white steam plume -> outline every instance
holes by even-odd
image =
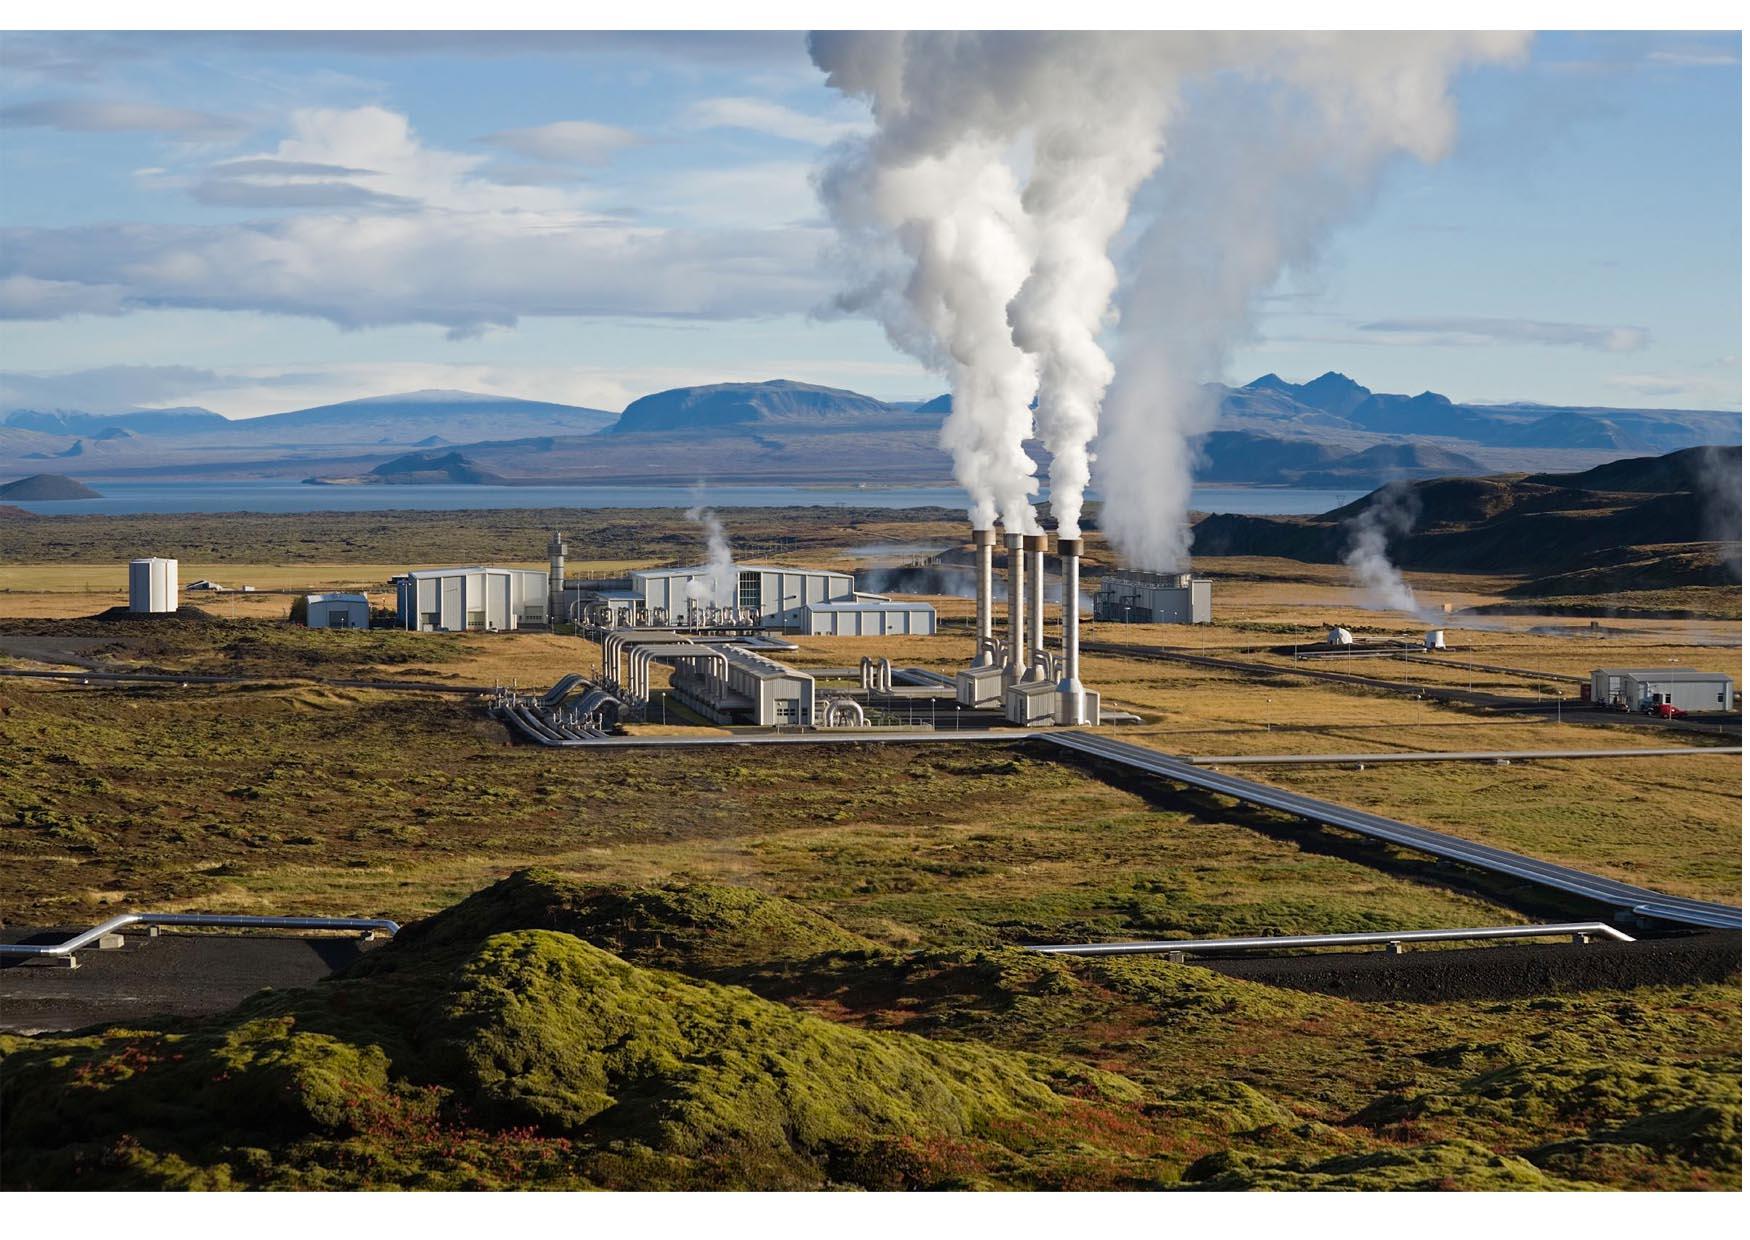
[[[1031,528],[1034,466],[1023,449],[1033,423],[1025,403],[1038,390],[1038,433],[1052,455],[1052,504],[1063,533],[1076,533],[1098,432],[1106,528],[1130,562],[1149,568],[1182,568],[1195,439],[1212,427],[1216,406],[1201,385],[1219,374],[1230,347],[1247,334],[1255,301],[1289,267],[1313,261],[1325,239],[1367,199],[1387,161],[1404,152],[1429,161],[1444,155],[1455,127],[1447,83],[1463,64],[1517,55],[1527,40],[1514,34],[816,32],[808,46],[831,86],[869,103],[876,127],[868,140],[844,146],[817,183],[858,281],[837,308],[875,313],[895,344],[949,376],[955,406],[942,434],[979,526],[1000,515],[1011,528]],[[1163,160],[1163,204],[1134,253],[1119,380],[1099,341],[1118,276],[1109,254],[1138,190]]]
[[[1405,612],[1420,617],[1424,614],[1413,592],[1389,557],[1389,543],[1410,532],[1421,508],[1416,493],[1406,485],[1394,483],[1378,489],[1368,507],[1347,523],[1351,542],[1344,558],[1358,586],[1367,592],[1371,605],[1382,609]]]
[[[861,145],[847,145],[817,179],[821,199],[843,238],[846,262],[858,273],[858,287],[838,298],[839,309],[871,312],[882,322],[892,343],[948,376],[954,403],[940,440],[953,459],[956,478],[968,493],[974,525],[987,529],[999,516],[1012,531],[1037,529],[1030,500],[1037,488],[1034,465],[1024,448],[1033,426],[1029,404],[1037,387],[1037,366],[1011,339],[1005,310],[1031,269],[1032,242],[1002,127],[985,129],[956,103],[951,64],[960,47],[975,49],[982,36],[818,32],[810,36],[810,53],[836,89],[867,101],[878,125],[874,136]]]
[[[1134,275],[1123,303],[1124,332],[1116,382],[1105,404],[1099,446],[1103,528],[1129,564],[1171,571],[1186,567],[1189,543],[1188,510],[1199,438],[1214,427],[1220,404],[1204,383],[1221,375],[1230,349],[1250,335],[1257,301],[1287,270],[1312,265],[1333,233],[1367,204],[1387,163],[1404,153],[1430,163],[1448,152],[1456,126],[1448,82],[1467,63],[1509,59],[1520,54],[1528,40],[1513,34],[1307,33],[1247,38],[1251,53],[1188,88],[1158,183],[1163,201],[1130,257]]]
[[[687,518],[703,528],[707,541],[706,576],[688,581],[685,593],[689,601],[707,606],[728,607],[736,603],[737,568],[732,549],[721,521],[713,510],[699,501],[686,511]]]

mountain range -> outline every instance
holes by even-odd
[[[0,473],[37,472],[32,463],[52,460],[85,478],[142,479],[288,477],[370,484],[434,481],[500,483],[753,481],[939,483],[951,478],[950,461],[936,441],[950,398],[895,404],[847,390],[785,380],[683,387],[641,397],[617,415],[600,409],[446,390],[399,393],[238,420],[197,408],[96,412],[22,409],[0,415]],[[1209,385],[1207,395],[1221,404],[1217,429],[1203,440],[1199,481],[1353,488],[1393,479],[1524,469],[1576,470],[1638,452],[1740,442],[1740,415],[1731,412],[1460,404],[1431,391],[1412,396],[1376,392],[1331,371],[1303,384],[1269,374],[1241,387]]]

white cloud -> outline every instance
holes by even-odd
[[[240,136],[245,128],[237,121],[208,113],[136,102],[61,99],[26,102],[0,108],[0,125],[12,127],[43,127],[72,132],[163,132],[190,139],[211,140]]]
[[[1697,373],[1667,373],[1629,373],[1606,375],[1603,381],[1611,388],[1643,399],[1658,400],[1666,403],[1679,402],[1698,408],[1738,408],[1742,400],[1736,375]]]
[[[43,279],[26,275],[0,275],[0,319],[36,319],[59,318],[80,314],[120,314],[124,308],[125,290],[117,284],[93,281]]]
[[[533,159],[556,163],[598,164],[605,161],[617,152],[640,141],[639,136],[623,128],[586,120],[557,121],[534,127],[505,130],[485,136],[482,141]]]
[[[842,120],[808,114],[770,100],[745,97],[717,97],[699,100],[688,108],[685,116],[686,124],[699,129],[727,128],[743,129],[821,147],[866,132],[867,121]]]
[[[0,230],[0,313],[30,319],[148,307],[246,309],[323,318],[345,327],[433,322],[462,337],[530,315],[742,317],[807,310],[826,296],[818,255],[828,239],[824,228],[772,227],[813,209],[804,165],[729,170],[677,183],[683,199],[709,227],[638,226],[593,207],[589,191],[573,186],[504,183],[489,174],[489,157],[426,146],[401,115],[379,107],[303,110],[292,114],[291,133],[272,150],[215,165],[189,188],[199,200],[223,205],[325,208],[277,219],[204,226],[116,224]]]
[[[1433,316],[1386,319],[1359,324],[1359,331],[1391,342],[1420,347],[1471,347],[1497,345],[1572,347],[1615,353],[1630,352],[1646,348],[1652,337],[1645,327],[1597,325],[1522,319],[1462,316]]]

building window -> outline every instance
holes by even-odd
[[[757,572],[744,572],[739,575],[738,586],[738,606],[743,609],[759,610],[761,604],[760,577]]]

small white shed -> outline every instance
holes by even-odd
[[[358,593],[322,593],[305,595],[303,623],[310,628],[351,629],[369,628],[369,602],[365,595]]]

